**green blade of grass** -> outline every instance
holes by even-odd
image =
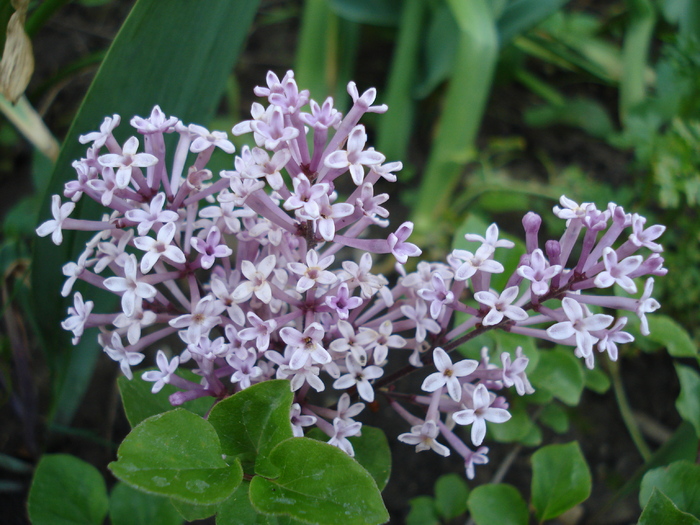
[[[395,49],[388,80],[387,94],[384,100],[391,110],[380,120],[377,142],[377,149],[386,155],[388,159],[405,159],[411,132],[414,112],[414,102],[412,94],[415,82],[418,53],[420,47],[425,6],[425,0],[406,0],[403,6],[398,37]]]
[[[629,11],[629,22],[625,34],[622,52],[623,60],[623,72],[620,85],[620,113],[623,123],[632,108],[644,100],[646,92],[645,76],[647,65],[647,58],[656,20],[655,10],[650,0],[627,0]]]
[[[498,53],[498,37],[494,17],[488,2],[481,0],[463,2],[449,1],[460,31],[456,63],[445,99],[436,138],[433,144],[413,215],[417,233],[421,236],[435,228],[434,221],[445,208],[465,166],[473,157],[474,143],[488,99]]]
[[[134,115],[148,115],[155,104],[159,104],[165,113],[177,115],[185,122],[206,123],[213,115],[230,72],[237,59],[257,8],[257,1],[235,0],[208,0],[205,7],[200,3],[187,0],[138,0],[112,45],[95,78],[68,133],[47,192],[40,217],[42,221],[49,218],[50,195],[62,193],[63,184],[75,176],[70,165],[72,160],[84,156],[86,147],[77,141],[78,135],[98,129],[105,115],[120,114],[126,122]],[[55,247],[48,238],[36,239],[34,255],[33,282],[34,307],[46,339],[55,345],[46,351],[54,381],[53,420],[64,425],[69,422],[88,384],[98,351],[93,334],[88,333],[77,347],[71,348],[67,335],[59,329],[60,320],[64,317],[68,302],[61,300],[59,293],[63,277],[59,268],[82,251],[87,236],[66,232],[63,245]],[[74,213],[74,217],[99,217],[101,212],[98,206],[82,201]],[[110,311],[96,302],[95,312]]]

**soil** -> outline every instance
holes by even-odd
[[[114,386],[118,370],[107,358],[100,361],[85,399],[70,429],[48,433],[44,427],[49,391],[47,366],[31,335],[27,337],[25,350],[29,350],[32,390],[39,402],[28,425],[37,435],[34,439],[18,415],[27,406],[17,406],[7,393],[9,377],[16,381],[17,367],[11,361],[7,341],[2,344],[2,403],[0,407],[0,452],[34,464],[40,452],[73,454],[97,466],[110,482],[114,482],[105,465],[115,457],[115,446],[129,430]],[[64,134],[96,70],[86,70],[45,91],[43,84],[69,63],[108,46],[133,2],[121,0],[94,7],[71,3],[58,11],[34,40],[37,69],[28,92],[35,106],[42,109],[46,122],[58,138]],[[622,422],[612,390],[603,395],[586,391],[578,408],[568,410],[572,420],[570,431],[560,435],[545,431],[545,443],[580,442],[593,474],[593,494],[563,525],[583,523],[609,525],[634,523],[640,513],[635,494],[619,500],[608,510],[604,505],[643,462]],[[543,152],[557,169],[575,164],[609,182],[620,183],[629,177],[630,153],[615,149],[579,131],[566,128],[532,129],[522,125],[522,112],[534,96],[511,83],[495,87],[485,119],[479,144],[486,144],[492,137],[523,137],[526,146],[509,167],[521,177],[544,178],[546,174],[541,161]],[[680,423],[673,406],[678,393],[677,379],[670,360],[665,353],[623,357],[620,368],[630,403],[637,414],[661,428],[646,423],[643,428],[656,431],[648,443],[653,447]],[[281,73],[291,66],[299,20],[295,15],[269,26],[269,14],[282,7],[298,14],[299,2],[266,1],[236,71],[243,95],[241,112],[244,116],[253,99],[248,94],[252,86],[261,84],[268,69]],[[404,523],[410,498],[431,494],[436,477],[447,472],[463,473],[461,462],[427,452],[416,454],[411,447],[396,442],[396,435],[409,430],[398,420],[388,433],[396,472],[383,494],[394,523]],[[29,174],[31,147],[22,140],[0,143],[0,217],[22,196],[32,192]],[[477,476],[470,486],[490,481],[506,457],[513,461],[502,480],[518,487],[527,499],[529,493],[531,448],[518,448],[513,455],[514,445],[490,443],[490,463],[477,469]],[[359,86],[382,85],[391,51],[390,31],[367,29],[360,57],[357,82]],[[0,479],[14,483],[12,491],[0,490],[0,524],[27,524],[24,505],[31,474],[10,474],[2,469]],[[570,89],[596,92],[597,98],[615,108],[615,91],[602,85],[579,85]],[[420,167],[427,154],[418,141],[409,161]],[[601,2],[573,2],[583,9],[599,10]],[[374,418],[384,423],[391,421],[390,410],[381,410]],[[21,310],[9,309],[5,316],[21,323]],[[8,123],[0,122],[0,136],[11,134]]]

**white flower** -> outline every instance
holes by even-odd
[[[483,384],[479,384],[475,389],[472,396],[472,409],[465,409],[454,413],[452,417],[455,422],[460,425],[472,425],[471,432],[471,439],[473,444],[477,446],[482,443],[486,432],[486,421],[501,423],[511,419],[511,414],[505,409],[491,407],[491,396],[489,392]]]
[[[75,207],[75,202],[67,202],[61,205],[61,200],[59,195],[52,195],[52,214],[54,218],[43,223],[36,229],[36,232],[40,237],[44,237],[50,234],[52,235],[52,242],[57,245],[60,245],[62,241],[62,230],[63,224]]]
[[[446,457],[450,455],[450,450],[446,447],[435,440],[440,432],[434,420],[429,420],[421,425],[412,426],[410,433],[405,433],[398,436],[399,441],[412,445],[416,445],[416,452],[431,449],[441,455]]]
[[[565,297],[562,301],[562,305],[564,312],[568,319],[567,321],[557,323],[547,329],[547,334],[554,339],[559,340],[564,340],[575,335],[576,345],[582,356],[585,358],[591,355],[593,344],[597,342],[598,338],[590,333],[607,328],[614,320],[613,316],[602,314],[591,314],[586,307],[570,297]]]
[[[456,402],[460,401],[462,394],[462,387],[458,378],[467,376],[476,370],[478,366],[478,362],[474,360],[466,359],[453,364],[448,354],[442,348],[436,347],[433,353],[433,360],[438,372],[433,373],[426,377],[421,387],[424,391],[433,392],[446,385],[449,396]]]

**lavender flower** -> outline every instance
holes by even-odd
[[[653,277],[664,275],[660,225],[644,228],[647,220],[612,203],[601,212],[591,203],[579,204],[563,196],[554,212],[567,223],[562,237],[539,243],[541,217],[529,212],[523,221],[527,248],[503,290],[489,290],[491,274],[506,271],[496,256],[514,243],[500,238],[497,225],[490,225],[483,236],[467,232],[465,240],[482,244],[473,252],[456,248],[441,262],[421,262],[414,271],[411,259],[422,253],[410,240],[414,225],[407,221],[390,230],[389,211],[383,207],[390,193],[377,193],[377,181],[395,182],[402,165],[370,147],[361,118],[366,113],[387,111],[385,105],[375,105],[376,89],[360,92],[352,81],[347,89],[353,104],[344,116],[329,97],[320,105],[297,87],[292,71],[280,78],[270,71],[266,86],[254,89],[267,103],[253,103],[250,118],[232,128],[235,135],[250,135],[257,147],[243,146],[228,170],[214,173],[206,166],[215,147],[232,156],[236,152],[226,133],[166,117],[157,105],[147,118],[133,117],[129,124],[146,139],[129,138],[122,148],[112,134],[122,117],[107,117],[97,131],[81,136],[81,143],[92,143],[83,159],[73,162],[76,179],[64,185],[65,204],[57,194],[52,197],[52,217],[35,230],[60,245],[64,229],[97,232],[74,263],[64,264],[63,296],[69,295],[78,279],[121,297],[117,311],[95,312],[95,304],[77,292],[62,327],[72,333],[74,345],[93,327],[99,327],[98,342],[126,376],[165,338],[177,333],[182,343],[169,360],[160,349],[154,356],[158,369],[143,374],[155,393],[169,383],[179,391],[170,398],[174,405],[206,395],[220,399],[271,378],[288,379],[296,397],[289,418],[295,437],[314,425],[327,434],[330,443],[353,455],[349,438],[362,432],[358,417],[366,405],[352,402],[350,393],[368,402],[387,402],[411,428],[399,441],[446,456],[453,450],[463,458],[467,477],[473,477],[475,465],[487,463],[486,422],[497,424],[511,417],[500,390],[513,387],[519,396],[534,392],[527,375],[529,361],[518,348],[513,359],[508,352],[501,353],[501,365],[467,359],[454,362],[449,353],[484,330],[499,329],[567,345],[592,368],[595,364],[594,346],[616,360],[619,346],[633,339],[624,331],[626,316],[613,323],[615,310],[639,315],[645,336],[649,330],[646,316],[660,307],[652,297]],[[418,367],[432,367],[421,387],[429,396],[402,392],[400,379]],[[107,208],[101,219],[69,218],[78,201],[88,198]],[[634,295],[639,277],[648,278],[641,298],[609,295],[613,284]],[[473,451],[448,423],[450,416],[459,425],[469,426]],[[312,406],[308,391],[326,392],[330,407]],[[397,263],[398,280],[392,282],[375,268]],[[186,365],[202,379],[199,383],[183,380],[177,372]],[[176,133],[176,149],[166,152],[166,135]],[[388,364],[398,363],[396,373],[384,374]],[[603,308],[607,313],[591,313],[587,305]],[[414,414],[401,404],[412,398]],[[580,253],[579,261],[568,261],[572,253]],[[327,385],[339,391],[335,400]]]

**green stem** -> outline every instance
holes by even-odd
[[[635,420],[625,392],[620,373],[618,362],[609,361],[608,366],[617,403],[624,423],[628,430],[637,449],[645,462],[649,460],[652,454],[648,446],[644,440],[639,428]]]

